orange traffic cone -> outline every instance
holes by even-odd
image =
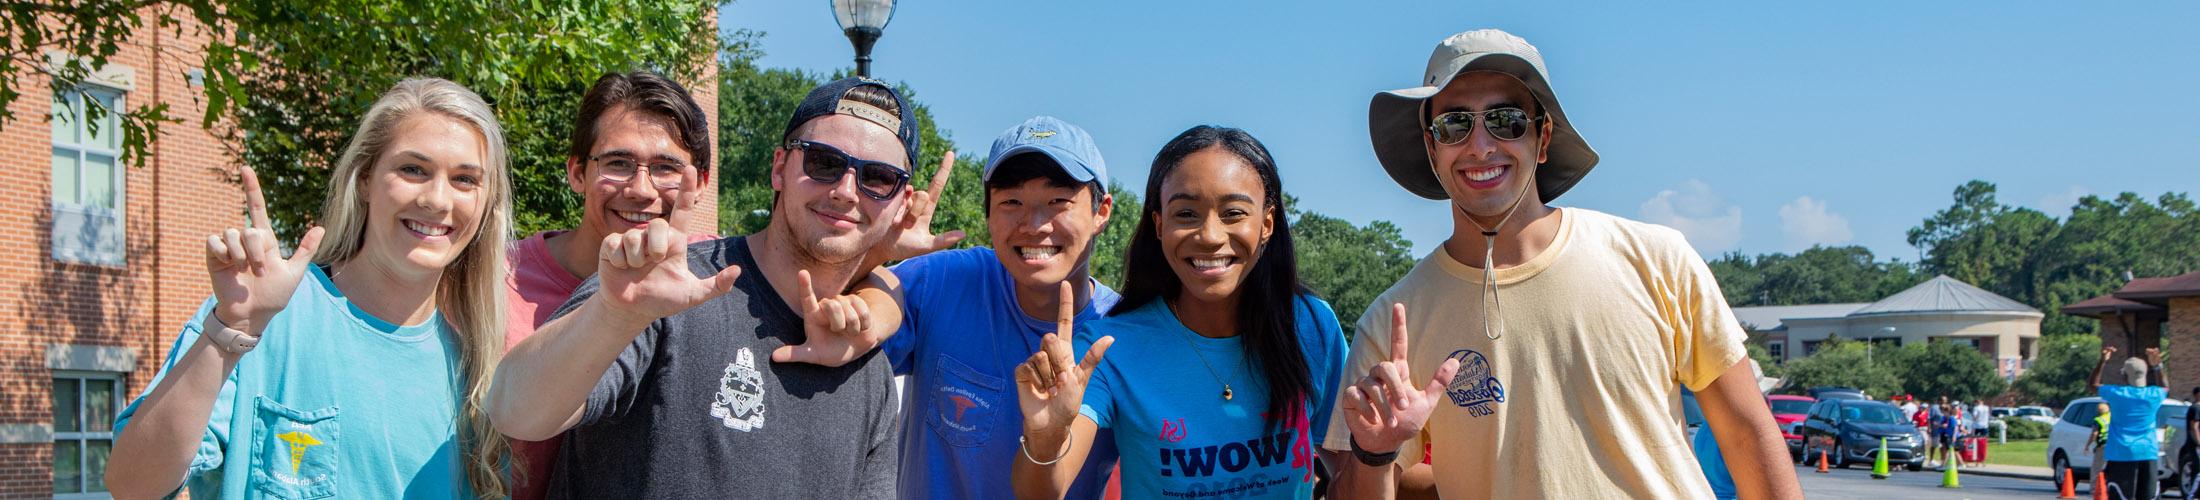
[[[2103,473],[2095,470],[2093,478],[2093,485],[2091,489],[2094,500],[2107,500],[2107,491],[2105,487],[2105,479]]]
[[[1816,473],[1829,473],[1827,451],[1821,448],[1821,455],[1817,465]]]
[[[2073,499],[2077,498],[2074,491],[2074,470],[2065,469],[2062,475],[2061,488],[2058,499]]]

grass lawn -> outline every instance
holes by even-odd
[[[1992,464],[2015,465],[2048,468],[2046,453],[2048,446],[2048,440],[2012,440],[2005,443],[1996,442],[1990,439],[1989,442],[1987,462]]]

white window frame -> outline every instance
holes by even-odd
[[[111,99],[106,116],[119,116],[126,108],[126,89],[88,83],[71,89],[57,89],[72,109],[73,116],[66,117],[77,127],[76,137],[66,141],[55,136],[50,140],[52,153],[74,153],[76,157],[76,202],[61,202],[58,197],[52,200],[52,256],[57,261],[113,267],[123,267],[127,264],[126,219],[127,206],[127,170],[119,145],[122,132],[119,118],[101,132],[116,137],[116,148],[105,144],[83,142],[89,131],[89,110],[93,101]],[[113,207],[81,203],[89,193],[85,184],[85,159],[91,155],[113,157],[112,189],[114,193]],[[77,238],[64,238],[65,214],[98,222],[98,226],[111,233],[118,240],[109,248],[87,247]]]
[[[127,390],[123,374],[114,372],[63,370],[54,370],[52,376],[54,380],[71,379],[77,381],[77,403],[79,407],[76,412],[79,421],[75,432],[63,432],[56,426],[52,439],[55,447],[54,460],[58,460],[58,447],[70,442],[79,449],[79,478],[89,478],[88,462],[85,458],[86,441],[105,440],[112,444],[116,437],[111,425],[108,432],[87,432],[83,420],[87,412],[84,408],[87,381],[100,380],[110,381],[115,384],[113,393],[115,400],[112,407],[119,415],[124,403],[124,394]],[[110,493],[102,491],[83,493],[54,493],[55,500],[104,500],[112,498]],[[104,488],[104,485],[83,484],[80,489]]]

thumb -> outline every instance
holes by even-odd
[[[934,250],[940,250],[952,247],[960,242],[966,237],[966,233],[962,230],[954,230],[947,233],[935,236],[933,242],[932,246]]]
[[[705,285],[711,290],[706,297],[706,301],[728,293],[732,290],[737,279],[742,272],[742,267],[735,265],[729,265],[714,275],[703,280]]]
[[[289,261],[295,265],[303,265],[311,261],[317,250],[325,234],[324,228],[317,226],[311,228],[304,234]]]
[[[1445,363],[1439,367],[1434,376],[1424,390],[1424,395],[1432,399],[1441,395],[1456,375],[1460,365],[1459,359],[1447,359]]]

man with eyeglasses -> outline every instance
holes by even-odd
[[[653,222],[578,244],[597,244],[598,269],[537,333],[512,348],[496,374],[488,406],[497,430],[515,439],[536,440],[566,433],[548,482],[551,498],[877,498],[891,496],[896,479],[895,410],[890,368],[872,349],[900,320],[893,297],[861,300],[845,295],[861,279],[877,280],[890,294],[891,275],[871,272],[865,256],[898,238],[911,195],[907,180],[919,146],[914,109],[883,82],[852,77],[819,86],[797,107],[769,170],[776,197],[770,222],[760,233],[694,243],[670,224]],[[590,153],[629,189],[698,186],[692,162],[643,147],[626,156]],[[652,207],[611,205],[615,218]],[[662,174],[660,163],[684,172],[685,178]],[[634,166],[611,164],[630,157]]]
[[[896,373],[909,376],[902,434],[900,498],[1013,499],[1010,471],[1015,460],[1020,460],[1021,414],[1018,410],[1014,369],[1039,349],[1042,337],[1056,330],[1062,282],[1072,283],[1076,321],[1097,320],[1121,298],[1091,275],[1090,262],[1097,239],[1113,212],[1105,164],[1091,136],[1084,129],[1050,116],[1037,116],[1007,130],[994,141],[982,175],[991,248],[979,247],[917,255],[951,245],[962,238],[960,231],[932,237],[927,229],[905,232],[893,258],[907,259],[892,269],[902,284],[904,321],[884,347]],[[1117,460],[1111,439],[1101,438],[1065,498],[1098,499]],[[937,176],[931,192],[938,192],[945,176]]]
[[[1553,93],[1538,49],[1502,30],[1481,30],[1452,35],[1434,49],[1420,87],[1377,93],[1370,107],[1370,132],[1377,158],[1395,182],[1423,198],[1445,200],[1455,228],[1450,238],[1375,301],[1361,317],[1342,396],[1325,444],[1341,498],[1390,498],[1405,467],[1420,464],[1428,446],[1438,494],[1447,498],[1709,498],[1713,494],[1688,447],[1676,383],[1694,391],[1742,498],[1801,498],[1800,490],[1769,409],[1758,392],[1742,342],[1744,335],[1703,261],[1677,231],[1578,208],[1549,206],[1597,163],[1597,156],[1568,120]]]

